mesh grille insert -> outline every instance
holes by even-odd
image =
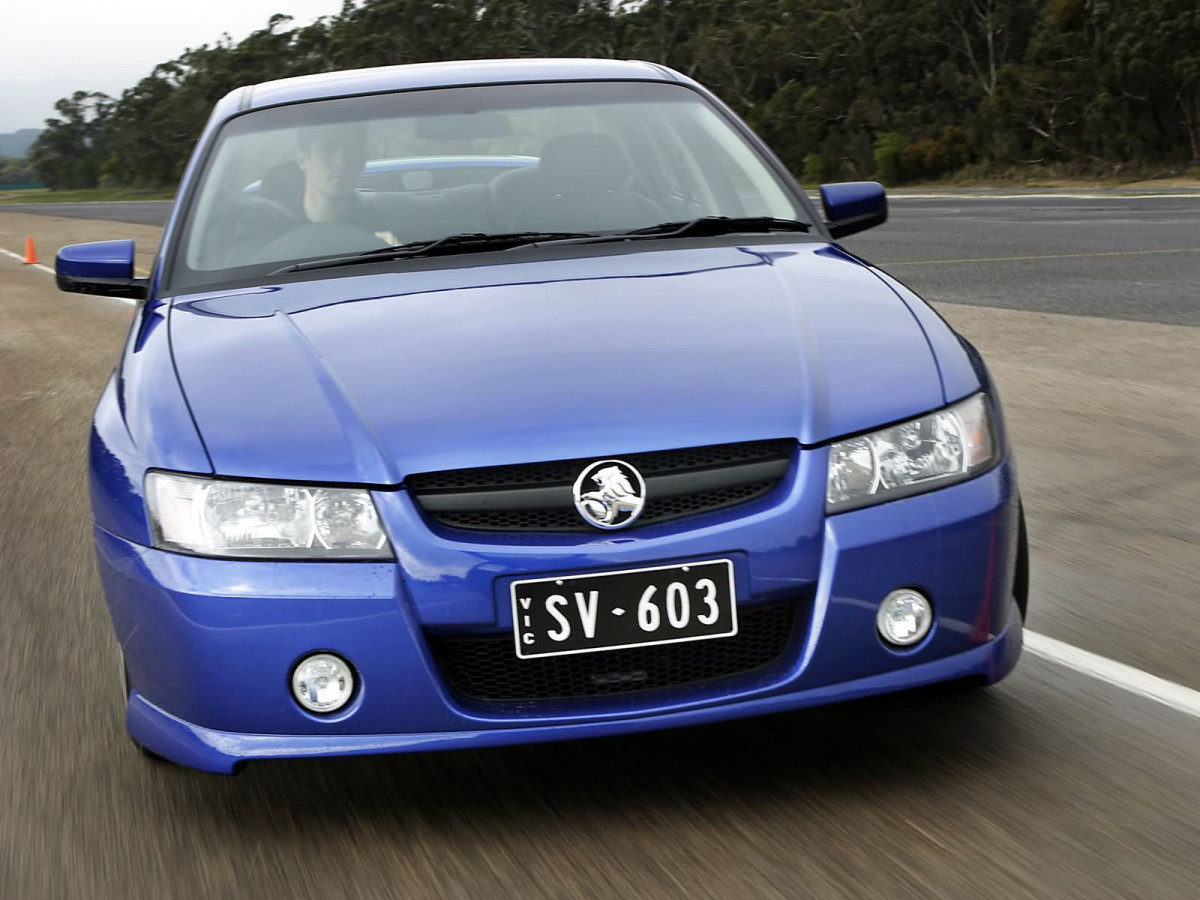
[[[789,647],[796,620],[796,601],[740,608],[738,634],[731,637],[525,660],[516,657],[511,634],[477,637],[429,636],[429,645],[445,680],[454,693],[472,700],[489,702],[562,699],[607,696],[668,688],[745,674],[775,663]]]

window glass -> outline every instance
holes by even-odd
[[[635,82],[585,82],[440,89],[318,101],[253,112],[231,120],[218,137],[186,219],[171,284],[175,288],[274,271],[283,264],[461,233],[531,231],[610,233],[703,216],[805,217],[759,154],[700,94],[679,85]]]

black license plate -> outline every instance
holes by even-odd
[[[516,652],[520,659],[592,652],[637,646],[701,640],[732,636],[738,632],[732,560],[720,559],[702,562],[610,572],[515,581],[510,587]]]

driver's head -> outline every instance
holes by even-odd
[[[315,200],[320,203],[335,203],[340,199],[351,196],[359,180],[366,158],[366,123],[344,123],[302,129],[299,136],[300,144],[296,152],[296,162],[304,173],[306,200]]]

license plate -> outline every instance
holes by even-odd
[[[720,559],[687,564],[517,581],[510,585],[516,655],[521,658],[567,655],[640,646],[728,637],[738,633],[732,560]]]

